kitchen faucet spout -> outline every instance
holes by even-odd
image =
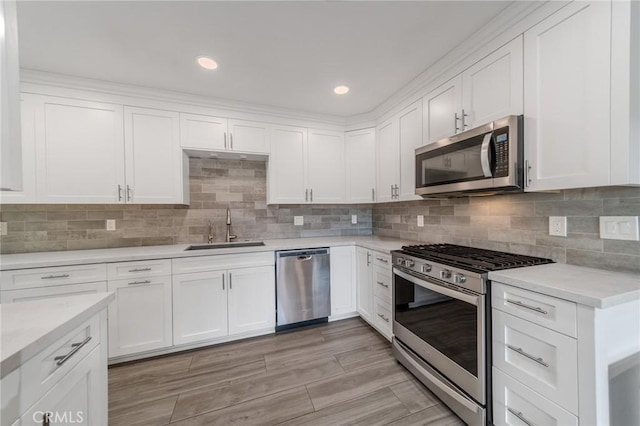
[[[231,228],[231,219],[230,210],[231,209],[227,208],[227,218],[226,223],[227,227],[226,236],[226,242],[231,242],[231,241],[236,239],[237,237],[238,236],[230,234]]]

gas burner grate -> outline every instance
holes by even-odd
[[[543,264],[554,263],[549,259],[507,253],[484,249],[475,248],[449,244],[428,244],[422,245],[403,246],[401,251],[423,259],[435,261],[462,268],[468,268],[477,269],[483,271],[492,271]]]

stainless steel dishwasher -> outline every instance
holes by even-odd
[[[330,278],[330,260],[328,247],[317,249],[282,251],[277,252],[276,275],[276,304],[277,314],[276,331],[281,331],[296,327],[327,321],[331,311]]]

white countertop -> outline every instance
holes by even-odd
[[[537,292],[597,308],[606,308],[627,302],[636,300],[640,301],[640,275],[636,274],[621,273],[558,263],[554,263],[493,272],[489,272],[489,278],[494,281]]]
[[[0,304],[0,377],[4,377],[44,349],[105,308],[116,296],[112,293],[98,293],[7,304]]]
[[[343,237],[338,236],[334,237],[302,238],[264,240],[265,246],[249,247],[221,248],[204,250],[185,251],[189,244],[140,247],[82,250],[54,252],[45,252],[18,254],[0,255],[0,270],[5,270],[85,264],[171,258],[205,256],[236,253],[244,253],[337,246],[356,245],[377,251],[386,252],[399,249],[405,244],[418,244],[415,242],[372,236],[353,236]]]

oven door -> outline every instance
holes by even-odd
[[[393,332],[396,338],[475,400],[482,405],[486,405],[486,364],[485,345],[486,340],[485,295],[459,291],[439,284],[434,280],[430,282],[394,268],[393,285]]]

